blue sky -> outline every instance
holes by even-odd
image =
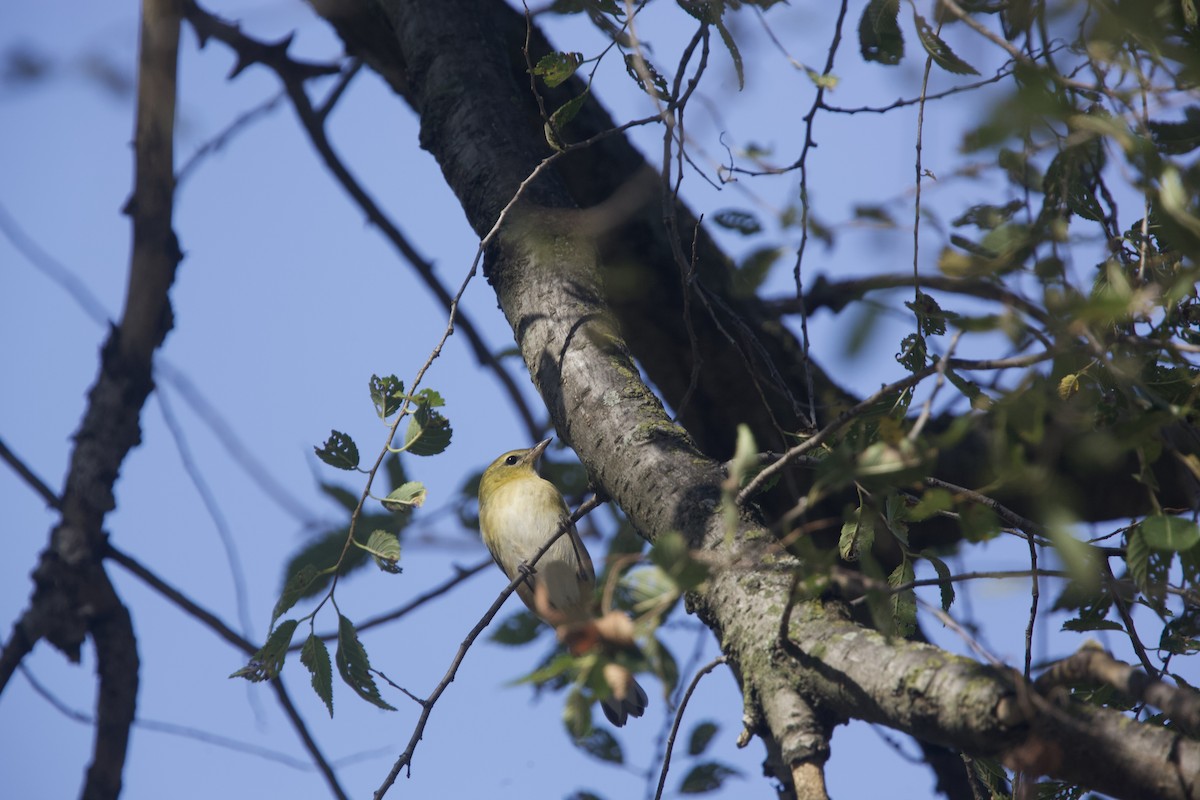
[[[263,638],[284,562],[314,526],[338,521],[337,509],[317,492],[318,479],[362,487],[316,462],[310,450],[334,428],[350,432],[368,454],[384,441],[365,388],[372,372],[411,378],[445,326],[445,315],[319,163],[285,102],[208,158],[180,188],[175,225],[186,256],[172,294],[176,323],[160,355],[160,390],[186,441],[181,451],[157,397],[143,413],[143,444],[129,455],[117,487],[118,508],[106,522],[114,543],[236,628],[247,615],[251,640]],[[5,442],[54,488],[60,487],[105,327],[12,239],[17,229],[71,276],[111,319],[121,309],[131,233],[120,211],[131,185],[132,100],[97,83],[95,58],[131,81],[136,57],[137,4],[51,1],[7,6],[0,14],[0,51],[22,47],[49,60],[44,81],[0,84],[0,202],[9,221],[0,242],[1,433]],[[108,567],[132,613],[142,659],[139,718],[126,771],[126,797],[323,796],[325,791],[268,690],[226,678],[245,659],[115,565]],[[630,768],[611,767],[582,754],[564,739],[560,698],[507,685],[535,665],[549,644],[513,650],[480,641],[434,712],[409,778],[402,777],[392,796],[560,797],[585,787],[609,798],[645,795],[657,742],[669,720],[656,685],[649,715],[620,733]],[[392,608],[487,555],[475,536],[444,512],[467,475],[528,438],[497,384],[455,335],[425,382],[445,396],[455,442],[444,456],[407,462],[410,474],[428,485],[431,498],[407,533],[400,577],[365,571],[338,590],[341,610],[359,620]],[[364,71],[331,118],[331,137],[354,171],[453,288],[467,274],[477,243],[431,158],[416,146],[417,120],[379,80]],[[698,152],[722,160],[722,142],[772,146],[782,161],[794,158],[812,86],[768,44],[752,15],[733,26],[746,55],[748,90],[738,96],[730,59],[715,50],[705,103],[690,121]],[[826,222],[847,222],[854,205],[904,196],[912,184],[913,113],[820,118],[811,179],[814,204]],[[92,730],[56,710],[19,675],[0,698],[0,769],[11,797],[63,797],[78,792]],[[335,685],[335,717],[329,719],[297,663],[284,672],[292,695],[353,797],[373,792],[409,737],[418,709],[395,691],[385,695],[400,711],[377,711]],[[504,584],[491,568],[416,615],[363,635],[374,665],[419,695],[433,688],[463,636]],[[216,41],[201,52],[185,26],[180,68],[178,165],[234,119],[279,91],[274,77],[257,67],[228,82],[231,55]],[[884,786],[907,797],[930,796],[930,773],[905,762],[879,732],[859,723],[836,733],[829,780],[834,796],[863,796]],[[8,543],[0,577],[0,623],[6,631],[28,601],[30,571],[56,516],[8,469],[0,470]],[[683,728],[710,718],[722,726],[707,754],[744,772],[716,797],[773,797],[759,773],[761,744],[735,750],[741,715],[738,689],[726,670],[703,680]],[[855,391],[870,391],[902,374],[892,355],[906,328],[904,316],[884,313],[863,355],[850,359],[841,343],[851,319],[821,315],[812,321],[813,349]],[[845,224],[838,248],[811,247],[806,270],[835,277],[911,269],[911,229],[871,230]],[[226,2],[205,6],[266,39],[297,31],[294,54],[330,59],[340,50],[327,28],[301,2]],[[833,100],[847,106],[911,95],[921,65],[915,57],[892,71],[861,66],[851,20]],[[25,666],[66,707],[90,714],[95,686],[90,650],[76,666],[42,643]],[[782,208],[796,193],[795,177],[715,189],[689,174],[684,192],[700,210]],[[796,58],[819,66],[832,20],[822,4],[798,3],[769,13],[776,33]],[[182,374],[289,499],[281,502],[233,457],[172,375]],[[925,154],[934,173],[957,162],[955,142],[965,109],[927,119]],[[512,343],[487,283],[474,281],[464,306],[497,351]],[[1027,587],[1014,585],[975,591],[973,609],[986,623],[1026,614]],[[604,72],[597,93],[618,118],[646,115],[650,104],[615,67]],[[642,33],[669,64],[680,33],[669,28],[671,4],[647,12]],[[696,647],[701,665],[717,654],[711,636],[684,625],[671,636],[682,664]],[[986,630],[987,643],[1000,658],[1020,663],[1024,623]],[[596,39],[572,22],[551,31],[561,47],[595,53]],[[245,607],[240,609],[219,526],[232,536],[246,579]],[[989,568],[1021,568],[1022,550],[1000,540],[985,553]],[[955,204],[974,189],[947,178],[927,202]],[[216,522],[186,471],[193,463],[221,509]],[[233,748],[167,732],[161,722],[232,739]],[[779,294],[790,291],[790,261],[771,278]],[[930,633],[959,651],[963,645],[933,622]],[[725,241],[736,255],[758,245],[730,236]],[[640,133],[647,152],[655,153],[657,131]],[[254,747],[296,760],[299,766],[251,752]],[[689,763],[677,753],[671,787]],[[1039,659],[1053,647],[1048,634],[1039,634]],[[517,377],[532,403],[537,400],[523,371]],[[982,68],[991,55],[971,52]]]

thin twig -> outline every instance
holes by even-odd
[[[260,119],[276,109],[287,94],[282,89],[269,98],[239,115],[223,129],[210,139],[199,146],[176,172],[176,185],[177,191],[202,163],[208,157],[220,151],[238,134]]]
[[[1044,527],[1018,514],[997,501],[979,492],[932,477],[925,477],[923,482],[931,486],[946,489],[975,503],[986,506],[996,513],[1007,524],[1023,532],[1029,538],[1035,537],[1044,538],[1047,534]]]
[[[809,218],[808,174],[807,163],[808,154],[816,144],[813,135],[816,115],[824,103],[825,86],[818,83],[813,103],[803,119],[805,127],[804,141],[800,155],[793,167],[798,167],[800,171],[799,197],[801,204],[801,218],[800,223],[801,239],[797,249],[793,272],[797,298],[803,298],[803,262],[808,240]],[[807,315],[802,306],[800,315],[801,325],[801,340],[809,408],[808,419],[813,428],[819,425],[815,394],[815,382],[810,364],[810,340]],[[834,32],[827,54],[824,71],[827,76],[832,72],[842,35],[842,30],[848,9],[848,0],[842,0],[835,25]]]
[[[356,624],[356,629],[359,633],[401,618],[427,603],[446,593],[469,578],[477,574],[494,562],[489,558],[466,568],[456,567],[455,574],[436,586],[417,596],[398,608]],[[337,640],[337,632],[321,634],[319,638],[325,641]],[[303,648],[303,643],[292,645],[288,651],[297,651]]]
[[[260,648],[225,623],[218,617],[192,600],[135,559],[109,542],[104,557],[117,563],[186,613],[199,621],[227,642],[247,655],[252,655]]]
[[[208,627],[220,637],[247,655],[252,655],[258,650],[257,646],[232,629],[211,612],[199,605],[127,554],[119,550],[109,543],[105,557],[116,562],[187,613]],[[341,787],[334,770],[307,729],[307,725],[294,706],[281,678],[277,676],[271,682],[281,706],[288,717],[315,765],[325,778],[333,795],[341,800],[346,800],[347,796]]]
[[[701,679],[727,660],[722,654],[707,664],[698,671],[690,683],[678,707],[667,742],[657,789],[654,796],[655,800],[661,800],[669,768],[674,742],[681,724],[683,715],[691,697]]]
[[[165,423],[175,443],[181,463],[194,486],[215,528],[225,553],[233,584],[239,621],[245,634],[249,637],[254,632],[250,617],[245,577],[240,556],[232,532],[216,497],[194,459],[183,428],[175,414],[166,393],[159,391],[156,395]]]
[[[134,727],[188,739],[272,761],[297,770],[310,771],[316,769],[313,764],[281,752],[262,747],[252,742],[233,739],[222,735],[182,725],[139,717],[134,720]],[[69,706],[38,680],[26,666],[22,664],[20,671],[35,693],[42,697],[50,706],[68,719],[84,725],[93,726],[96,721],[94,716]]]
[[[11,450],[0,437],[0,458],[8,464],[46,503],[49,508],[56,509],[61,509],[61,502],[58,496],[42,479]]]
[[[1031,601],[1028,621],[1025,633],[1025,646],[1023,674],[1027,681],[1031,679],[1033,636],[1038,610],[1040,597],[1039,574],[1047,574],[1039,572],[1037,544],[1033,535],[1027,537],[1031,569]]]
[[[944,385],[946,378],[945,374],[953,353],[963,333],[963,330],[957,330],[953,336],[948,346],[945,354],[936,364],[939,368],[936,372],[935,385],[906,438],[910,441],[916,441],[927,422],[931,418],[933,405],[938,394]]]

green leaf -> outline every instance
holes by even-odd
[[[284,663],[298,621],[290,619],[284,621],[272,631],[265,644],[251,658],[247,665],[231,674],[229,678],[240,677],[256,682],[273,679],[278,675]]]
[[[854,510],[850,520],[843,524],[839,541],[839,553],[844,560],[851,562],[858,561],[862,554],[869,552],[874,543],[875,531],[875,514],[871,509],[860,506]]]
[[[358,468],[360,458],[357,446],[349,435],[332,429],[330,436],[321,448],[314,447],[317,457],[326,464],[339,469],[348,470],[354,470]]]
[[[399,540],[396,534],[380,529],[376,529],[371,534],[365,547],[366,551],[370,553],[381,570],[393,574],[399,574],[402,570],[397,563],[400,556],[401,549]]]
[[[589,755],[602,761],[618,764],[624,764],[623,752],[619,743],[607,729],[594,727],[581,737],[575,739],[574,744]]]
[[[696,725],[692,730],[688,744],[688,754],[692,756],[700,756],[707,748],[719,729],[718,725],[711,721],[705,721]]]
[[[404,400],[404,385],[394,374],[382,378],[376,375],[372,375],[369,384],[370,395],[377,414],[382,419],[386,419],[398,411]]]
[[[975,543],[984,541],[994,538],[999,535],[1001,528],[999,520],[992,509],[978,504],[970,503],[961,509],[959,521],[960,528],[968,541]]]
[[[654,67],[650,62],[637,54],[629,53],[624,56],[624,61],[627,72],[637,83],[641,89],[663,101],[669,100],[669,93],[666,80]],[[650,84],[649,88],[643,80],[642,72],[639,68],[639,64],[643,68]]]
[[[1138,528],[1149,547],[1155,550],[1181,552],[1189,550],[1200,541],[1200,526],[1193,522],[1178,517],[1164,516],[1150,516],[1139,523]]]
[[[383,700],[371,674],[368,654],[359,641],[355,627],[349,619],[339,613],[338,646],[335,658],[339,672],[344,682],[348,685],[363,699],[382,709],[395,710],[390,704]]]
[[[897,494],[887,496],[883,517],[886,526],[893,535],[905,548],[909,547],[907,517],[907,506],[904,498]]]
[[[530,611],[522,610],[508,617],[490,634],[490,639],[500,644],[512,646],[525,644],[535,639],[542,630],[542,622],[534,615]]]
[[[672,581],[681,592],[690,591],[700,586],[708,577],[708,569],[706,565],[693,558],[688,544],[680,532],[671,531],[660,536],[649,552],[651,562],[660,567],[665,575]]]
[[[1014,200],[1002,206],[983,204],[973,206],[950,223],[955,227],[962,227],[968,225],[973,225],[983,230],[992,230],[1011,219],[1013,215],[1025,208],[1022,200]],[[1011,155],[1011,151],[1005,151],[1000,155],[1003,162],[1004,152]]]
[[[312,563],[302,565],[287,581],[273,610],[271,621],[271,626],[281,616],[294,606],[298,600],[309,595],[310,586],[321,576],[321,571]]]
[[[978,71],[972,66],[954,54],[952,50],[937,34],[924,18],[914,10],[914,22],[922,45],[933,61],[945,70],[954,74],[963,75],[979,75]]]
[[[907,335],[902,341],[900,350],[895,356],[897,361],[909,371],[914,373],[924,368],[928,362],[928,354],[926,341],[921,335],[915,333]]]
[[[949,611],[956,596],[954,586],[950,581],[951,573],[947,565],[930,550],[926,549],[920,553],[934,568],[940,581],[939,586],[943,611]]]
[[[643,644],[643,650],[651,671],[659,680],[662,684],[666,693],[674,691],[679,681],[679,669],[678,664],[672,652],[656,637],[652,636]]]
[[[403,484],[392,491],[381,501],[385,508],[393,512],[406,512],[423,505],[427,497],[427,490],[422,482],[412,481]]]
[[[679,789],[680,794],[696,794],[707,793],[719,789],[729,777],[741,777],[741,772],[733,767],[717,762],[707,762],[695,765],[681,781]]]
[[[743,60],[735,41],[722,20],[718,19],[715,23],[722,40],[729,52],[733,62],[738,81],[739,91],[744,89],[745,80]]]
[[[568,693],[563,712],[563,722],[573,742],[578,742],[585,739],[589,732],[593,730],[591,703],[577,687]]]
[[[898,65],[904,54],[904,43],[903,36],[898,24],[899,0],[871,0],[865,8],[858,27],[860,51],[864,60],[889,65]]]
[[[628,594],[632,610],[636,615],[657,608],[668,608],[683,594],[674,579],[663,569],[657,566],[636,569],[622,579],[621,585]]]
[[[1139,590],[1143,592],[1147,590],[1151,550],[1140,528],[1136,526],[1128,532],[1125,558],[1126,564]]]
[[[1121,624],[1113,621],[1103,619],[1083,618],[1077,618],[1064,621],[1060,630],[1075,632],[1084,632],[1102,630],[1111,630],[1120,631],[1124,630]]]
[[[589,89],[585,88],[581,94],[567,101],[552,113],[544,131],[548,143],[556,150],[564,150],[567,144],[562,138],[562,131],[577,115],[589,94]]]
[[[1098,561],[1100,557],[1096,550],[1074,535],[1075,521],[1059,510],[1050,514],[1046,526],[1047,533],[1057,552],[1057,556],[1063,563],[1073,580],[1084,586],[1096,586],[1099,581]]]
[[[515,685],[525,684],[540,685],[553,681],[572,672],[577,666],[577,659],[567,653],[559,653],[530,673],[511,682]]]
[[[408,427],[402,449],[415,455],[426,456],[435,455],[444,451],[451,441],[452,431],[449,421],[435,408],[445,405],[440,395],[432,390],[426,389],[418,393],[416,397],[417,407],[413,414]]]
[[[1180,0],[1181,9],[1185,26],[1195,28],[1200,22],[1200,12],[1198,12],[1197,4],[1195,0]]]
[[[712,216],[713,221],[718,225],[724,228],[735,231],[744,235],[752,235],[762,231],[762,226],[758,219],[752,212],[735,209],[727,209],[718,212]]]
[[[317,484],[320,491],[340,506],[346,511],[351,513],[357,508],[359,500],[359,496],[341,486],[335,484],[324,482]]]
[[[893,623],[898,634],[905,636],[911,634],[916,626],[916,615],[917,607],[913,590],[909,588],[898,592],[892,595],[890,599]],[[915,580],[913,565],[911,559],[905,557],[888,577],[888,584],[893,588],[907,584]]]
[[[1148,125],[1154,144],[1162,153],[1170,155],[1180,155],[1200,147],[1200,107],[1190,106],[1184,110],[1185,118],[1184,122],[1163,122],[1151,120]]]
[[[583,54],[578,52],[555,52],[543,56],[532,70],[533,74],[542,77],[546,87],[554,88],[560,85],[572,76],[583,62]]]
[[[950,510],[953,506],[953,498],[949,491],[941,488],[933,488],[926,490],[916,505],[906,511],[909,521],[918,522],[926,520],[940,512]]]
[[[741,260],[734,277],[733,290],[737,296],[746,298],[753,297],[769,275],[771,270],[785,251],[783,247],[773,246],[765,246],[755,250]]]
[[[695,19],[701,22],[711,25],[719,22],[724,12],[724,0],[684,0],[679,3],[679,7]]]
[[[1064,148],[1051,161],[1042,180],[1042,190],[1045,195],[1044,205],[1061,213],[1073,213],[1085,219],[1100,222],[1104,221],[1104,210],[1095,196],[1100,174],[1104,167],[1106,160],[1101,137],[1096,137],[1086,142]]]
[[[942,310],[936,300],[918,289],[914,300],[905,302],[906,306],[915,313],[918,324],[918,333],[926,335],[945,335],[946,329],[947,313]]]
[[[326,588],[332,576],[333,567],[342,555],[349,532],[347,526],[338,529],[320,532],[316,537],[306,544],[290,558],[284,572],[284,591],[296,579],[299,594],[292,602],[317,595]],[[359,548],[353,546],[342,559],[339,575],[344,575],[366,564],[367,554]],[[388,515],[362,515],[359,520],[359,530],[367,530],[376,527],[386,527],[395,523],[395,517]],[[309,565],[318,571],[315,577],[304,586],[305,580],[294,578]]]
[[[332,681],[332,670],[330,657],[326,646],[320,638],[314,634],[310,634],[302,647],[300,657],[301,663],[309,670],[313,689],[326,706],[331,717],[333,716]]]

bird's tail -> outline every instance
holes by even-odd
[[[604,714],[611,724],[616,727],[623,727],[630,717],[638,718],[643,715],[648,704],[648,697],[644,690],[632,675],[628,675],[624,696],[619,698],[617,691],[602,699],[601,706]]]

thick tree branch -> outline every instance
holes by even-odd
[[[575,206],[605,219],[594,233],[601,258],[599,274],[611,309],[634,359],[667,404],[680,409],[693,375],[692,338],[704,366],[690,399],[678,418],[705,454],[725,460],[731,455],[738,423],[749,425],[761,449],[783,451],[795,440],[786,434],[806,431],[802,412],[812,403],[825,422],[856,402],[806,357],[802,344],[777,320],[777,312],[761,300],[739,296],[732,290],[734,266],[682,203],[675,212],[684,252],[695,252],[691,301],[684,298],[673,253],[678,245],[663,227],[661,183],[641,155],[624,136],[613,136],[556,162],[554,173]],[[529,91],[526,59],[522,51],[528,33],[523,15],[498,0],[477,0],[460,33],[466,38],[492,41],[506,51],[492,66],[502,72],[490,78],[508,85],[507,140],[524,140],[538,159],[553,152],[544,141],[544,123],[537,101]],[[380,13],[389,4],[372,0],[316,0],[313,7],[331,22],[351,53],[361,57],[420,113],[421,99],[413,77],[428,70],[386,37]],[[1074,500],[1074,511],[1087,519],[1110,519],[1146,511],[1145,492],[1136,491],[1126,469],[1076,461],[1063,466],[1063,496]],[[992,446],[987,436],[973,433],[941,453],[935,474],[969,486],[986,486],[996,478],[982,453]],[[1190,507],[1194,482],[1171,458],[1162,458],[1155,467],[1164,504]],[[569,143],[585,140],[616,125],[593,95],[563,132]],[[756,499],[771,516],[783,515],[805,491],[786,474],[778,487]],[[554,109],[583,92],[583,81],[575,77],[556,88],[540,90],[547,109]],[[1037,501],[1036,487],[1023,486],[1002,498],[1020,509],[1030,509]],[[957,528],[930,521],[921,532],[922,542],[958,536]],[[529,34],[529,57],[534,60],[554,49],[535,26]],[[570,224],[577,230],[591,230],[592,214],[580,213]],[[479,181],[476,192],[495,188],[490,181]],[[474,89],[464,85],[454,89],[465,94]],[[810,379],[817,398],[808,398]],[[1079,449],[1064,446],[1058,456]]]
[[[1200,746],[1170,731],[1134,723],[1114,712],[1048,704],[1015,674],[923,645],[887,638],[843,618],[837,604],[805,600],[787,628],[786,648],[778,639],[779,621],[801,564],[780,550],[748,511],[730,528],[721,509],[723,473],[665,413],[657,399],[641,381],[621,329],[605,300],[612,290],[601,268],[613,251],[577,233],[578,201],[560,169],[532,183],[490,252],[488,274],[536,384],[563,438],[574,447],[595,482],[609,493],[643,534],[652,540],[669,531],[681,531],[714,568],[706,590],[693,603],[703,619],[714,629],[750,703],[746,713],[788,770],[823,763],[825,743],[819,727],[849,716],[883,724],[925,740],[975,753],[1001,755],[1017,768],[1060,776],[1123,797],[1186,797],[1200,763]],[[524,129],[528,79],[512,63],[524,64],[519,37],[514,47],[502,34],[506,26],[500,4],[447,0],[435,3],[397,0],[386,4],[406,70],[406,96],[421,116],[421,143],[435,155],[477,233],[488,232],[505,203],[546,154],[544,143]],[[816,709],[819,724],[812,726],[804,709]]]
[[[90,392],[88,407],[77,434],[61,504],[61,516],[34,572],[35,588],[30,606],[18,623],[13,639],[25,651],[43,637],[76,661],[85,636],[93,638],[97,656],[98,686],[95,746],[81,795],[90,800],[106,800],[119,796],[130,728],[135,715],[138,680],[138,655],[131,620],[101,565],[105,550],[104,517],[114,506],[113,487],[125,456],[140,440],[139,413],[152,387],[151,358],[172,325],[168,293],[181,255],[172,227],[174,179],[173,159],[176,71],[181,15],[180,0],[145,0],[142,18],[135,144],[134,193],[127,208],[132,221],[133,243],[124,313],[102,350],[100,374]]]

